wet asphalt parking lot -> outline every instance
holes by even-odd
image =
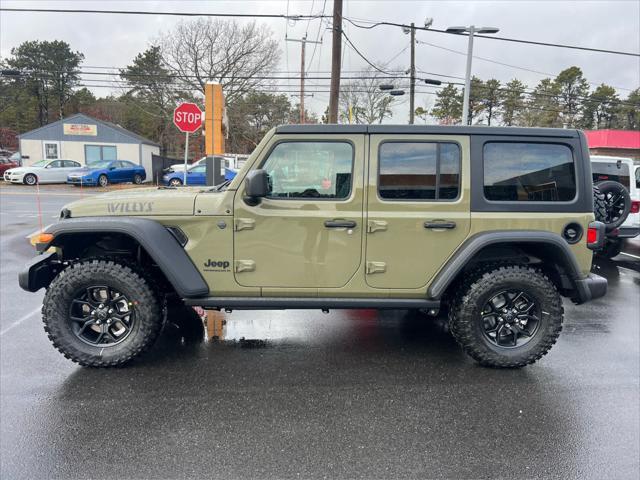
[[[168,328],[152,351],[128,367],[108,370],[84,369],[66,360],[50,344],[41,326],[39,310],[43,292],[31,294],[18,289],[17,273],[34,252],[25,237],[39,228],[34,193],[26,187],[2,186],[0,190],[0,478],[551,478],[638,479],[640,451],[639,384],[640,372],[640,242],[631,243],[614,261],[599,261],[594,268],[610,280],[607,297],[579,307],[566,303],[565,327],[558,343],[542,361],[521,370],[496,370],[477,367],[434,322],[398,311],[335,311],[235,312],[227,315],[223,339],[209,342],[198,338],[184,339],[176,328]],[[54,222],[62,205],[78,198],[78,192],[65,188],[42,188],[41,202],[44,224]]]

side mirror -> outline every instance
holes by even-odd
[[[259,199],[268,195],[269,191],[268,179],[268,175],[266,171],[261,169],[249,171],[245,179],[245,200],[248,200],[249,205],[256,205],[259,203]]]

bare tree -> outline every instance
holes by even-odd
[[[363,124],[381,123],[386,118],[392,116],[392,111],[389,105],[394,101],[388,92],[379,89],[380,84],[385,82],[374,70],[369,70],[362,76],[370,78],[364,78],[352,81],[342,85],[340,93],[340,117],[345,124],[349,119],[349,109],[351,109],[352,123]]]
[[[164,33],[158,40],[165,66],[188,88],[202,92],[207,81],[216,81],[223,85],[226,98],[229,102],[260,85],[267,83],[263,77],[277,65],[280,57],[280,51],[270,29],[265,25],[260,25],[255,22],[242,25],[235,21],[215,19],[199,19],[180,22],[173,30]]]

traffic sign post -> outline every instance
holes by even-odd
[[[201,127],[204,118],[204,114],[196,104],[188,102],[179,105],[174,111],[173,121],[177,128],[181,131],[185,133],[185,157],[184,164],[183,185],[187,186],[188,147],[189,141],[189,133],[193,133]]]

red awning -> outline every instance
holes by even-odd
[[[589,148],[609,148],[632,149],[640,149],[640,131],[618,130],[595,130],[591,131],[585,131]]]

